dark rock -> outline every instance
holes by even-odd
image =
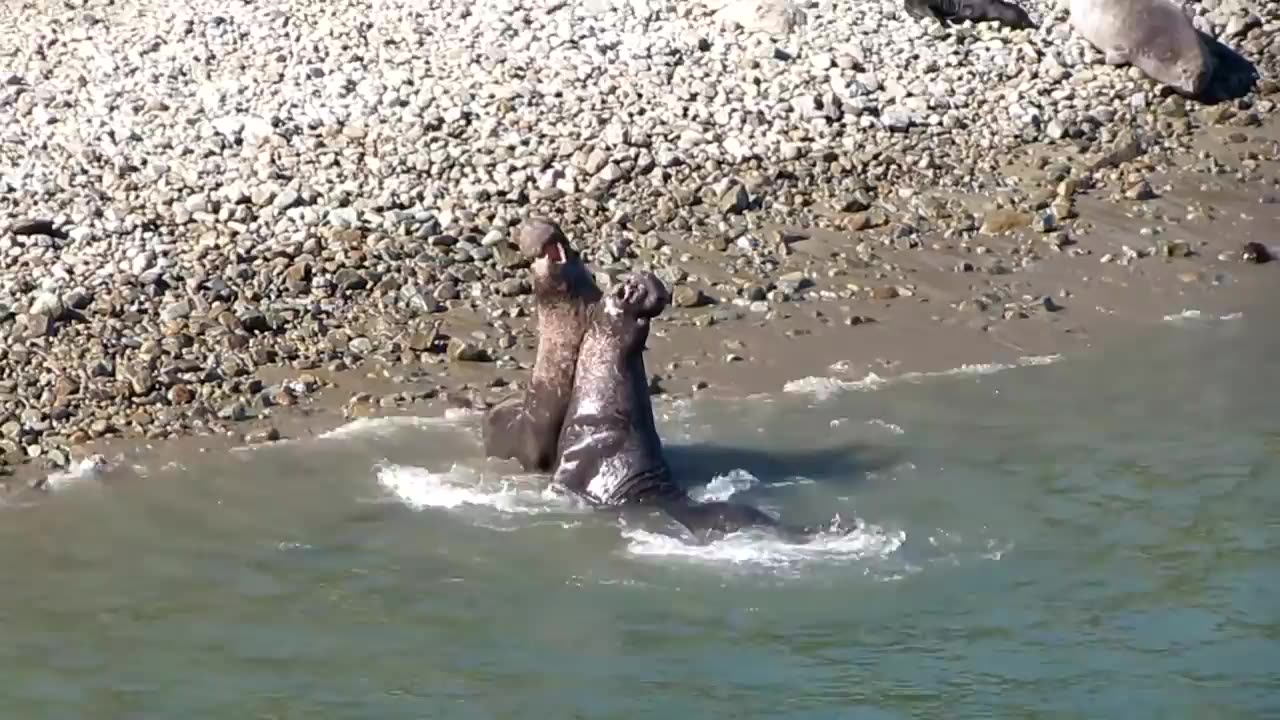
[[[245,435],[245,441],[250,444],[261,444],[275,442],[281,439],[281,433],[274,427],[269,427],[251,432]]]
[[[247,310],[238,317],[240,325],[246,331],[259,333],[264,332],[269,332],[273,329],[268,319],[264,313],[255,308]]]
[[[23,219],[14,223],[11,227],[11,232],[16,236],[42,235],[65,241],[69,236],[63,231],[56,227],[52,221],[47,219]]]
[[[1273,259],[1272,255],[1266,245],[1252,241],[1245,244],[1240,258],[1245,262],[1255,264],[1261,264],[1266,263]]]
[[[349,268],[345,268],[334,274],[334,282],[341,290],[349,291],[364,290],[368,285],[368,281],[366,277],[359,272]]]

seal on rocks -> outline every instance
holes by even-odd
[[[532,218],[521,227],[517,243],[522,254],[533,259],[532,268],[538,342],[530,383],[523,397],[515,396],[499,402],[487,412],[482,426],[483,442],[487,456],[519,461],[526,471],[549,472],[554,465],[557,443],[572,391],[579,349],[591,315],[590,310],[599,300],[602,294],[558,225],[544,218]]]
[[[1070,22],[1079,34],[1103,54],[1107,63],[1113,65],[1132,64],[1153,80],[1169,86],[1185,95],[1196,96],[1207,90],[1214,71],[1213,57],[1186,13],[1170,0],[1070,0]]]
[[[1018,5],[1000,0],[904,0],[904,9],[912,16],[920,19],[933,18],[942,23],[947,19],[976,21],[995,21],[1005,26],[1017,29],[1031,29],[1037,26],[1025,10]]]
[[[802,539],[813,531],[785,526],[755,507],[729,502],[697,502],[673,481],[655,425],[643,355],[651,321],[670,303],[670,295],[660,280],[649,271],[628,276],[594,308],[579,354],[573,392],[561,431],[553,481],[598,507],[615,508],[646,506],[661,509],[702,540],[711,532],[726,533],[753,526],[770,528],[789,539]]]

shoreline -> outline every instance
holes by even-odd
[[[842,380],[943,372],[969,365],[1017,362],[1028,357],[1065,356],[1102,349],[1111,341],[1151,330],[1185,310],[1223,316],[1258,307],[1280,263],[1246,264],[1237,255],[1244,240],[1266,241],[1271,224],[1280,222],[1280,205],[1243,181],[1190,172],[1149,175],[1164,188],[1158,200],[1123,205],[1095,193],[1079,193],[1067,244],[1023,267],[990,273],[954,267],[959,258],[1008,260],[1017,248],[1043,243],[1043,233],[1021,225],[1005,233],[977,236],[988,252],[942,243],[927,247],[877,248],[900,282],[863,268],[898,290],[890,297],[864,292],[845,299],[821,299],[834,284],[810,271],[826,259],[846,257],[858,235],[786,227],[778,231],[815,280],[794,297],[756,303],[719,299],[703,306],[670,308],[655,322],[645,359],[650,375],[657,379],[655,402],[704,395],[737,397],[783,391],[787,383],[833,376],[833,367],[840,367]],[[162,438],[123,436],[97,438],[74,446],[64,467],[29,460],[0,476],[0,497],[30,490],[95,453],[117,460],[171,459],[284,439],[315,437],[361,417],[440,416],[450,408],[495,402],[521,382],[531,366],[534,344],[530,315],[507,321],[515,343],[505,361],[453,361],[450,348],[427,363],[368,362],[352,369],[261,367],[253,376],[265,388],[314,386],[293,405],[265,407],[243,420],[222,422],[209,432]],[[453,338],[493,328],[472,312],[446,312],[432,319]],[[1166,257],[1159,248],[1171,239],[1191,243],[1189,257]],[[1206,212],[1180,225],[1168,221],[1182,210],[1202,207]],[[1267,143],[1280,135],[1280,123],[1269,122],[1257,136]],[[703,267],[696,271],[716,288],[714,276]],[[1155,226],[1169,228],[1152,236],[1142,231]],[[1280,161],[1266,167],[1280,179]],[[688,260],[698,248],[685,242]],[[666,247],[682,247],[674,236]],[[733,279],[721,271],[722,284]]]
[[[1187,312],[1222,318],[1263,310],[1280,263],[1249,264],[1232,255],[1242,239],[1264,238],[1270,223],[1280,223],[1280,204],[1262,202],[1266,193],[1249,193],[1240,181],[1217,195],[1218,218],[1198,219],[1169,233],[1195,244],[1192,257],[1168,258],[1156,251],[1156,239],[1136,232],[1148,218],[1132,217],[1106,199],[1081,195],[1079,224],[1088,223],[1092,230],[1071,235],[1079,254],[1057,253],[1010,273],[984,276],[981,284],[1009,293],[1008,282],[1028,290],[1004,307],[973,302],[975,272],[959,272],[928,251],[915,248],[900,251],[890,260],[902,269],[904,293],[888,299],[810,300],[803,296],[754,310],[746,303],[723,302],[692,308],[672,307],[655,321],[645,359],[651,377],[656,377],[655,403],[702,396],[735,397],[781,392],[814,379],[854,384],[871,374],[891,380],[904,375],[945,373],[967,366],[1036,364],[1104,350],[1112,343],[1154,330]],[[261,416],[224,424],[223,432],[163,438],[113,437],[92,440],[76,447],[68,466],[98,452],[114,463],[161,463],[282,440],[313,438],[337,429],[358,418],[437,417],[464,405],[496,401],[527,376],[533,354],[532,317],[511,322],[519,342],[509,352],[518,364],[487,362],[449,362],[445,354],[429,365],[374,362],[343,370],[263,368],[256,374],[265,386],[318,381],[318,387],[296,406],[265,408]],[[0,480],[0,497],[39,496],[38,486],[62,469],[30,462]],[[1195,172],[1180,174],[1159,201],[1165,207],[1189,207],[1206,192]],[[787,228],[799,240],[792,245],[818,259],[849,237]],[[461,313],[450,329],[456,338],[484,322]],[[1234,231],[1208,236],[1207,227],[1234,213]],[[1013,244],[1034,233],[1023,228],[987,241]],[[1104,255],[1123,257],[1124,247],[1144,248],[1128,262],[1099,262]],[[1044,306],[1044,297],[1054,298],[1052,312]]]

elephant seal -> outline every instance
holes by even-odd
[[[600,300],[601,293],[580,258],[558,226],[549,220],[535,218],[526,222],[519,231],[517,243],[522,254],[532,259],[532,283],[537,319],[538,344],[530,382],[524,395],[507,398],[490,409],[484,418],[482,433],[486,455],[502,459],[517,459],[528,472],[549,472],[553,466],[562,422],[571,396],[579,349],[590,318],[590,308]]]
[[[1037,26],[1025,10],[1018,5],[1000,0],[904,0],[904,9],[912,16],[920,19],[933,18],[941,23],[947,19],[979,21],[995,21],[1005,26],[1017,29],[1031,29]]]
[[[1187,96],[1197,96],[1207,90],[1214,71],[1213,57],[1185,12],[1170,0],[1070,0],[1069,12],[1071,24],[1082,37],[1104,54],[1106,63],[1113,65],[1132,64],[1153,80],[1169,86]]]
[[[695,501],[673,481],[655,425],[643,355],[651,320],[670,303],[670,295],[660,280],[648,271],[627,277],[594,307],[579,353],[573,391],[559,439],[553,482],[600,508],[617,508],[645,506],[661,509],[703,541],[710,532],[726,533],[753,526],[770,528],[789,539],[800,539],[812,534],[810,530],[785,526],[754,507],[735,503]]]

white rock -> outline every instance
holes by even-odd
[[[236,116],[228,116],[212,120],[211,124],[216,131],[225,137],[232,140],[238,139],[245,127],[243,118]]]
[[[749,31],[777,34],[791,33],[797,26],[805,23],[807,18],[803,10],[795,3],[790,0],[711,0],[707,5],[719,7],[715,10],[714,19],[721,23],[733,23]]]

